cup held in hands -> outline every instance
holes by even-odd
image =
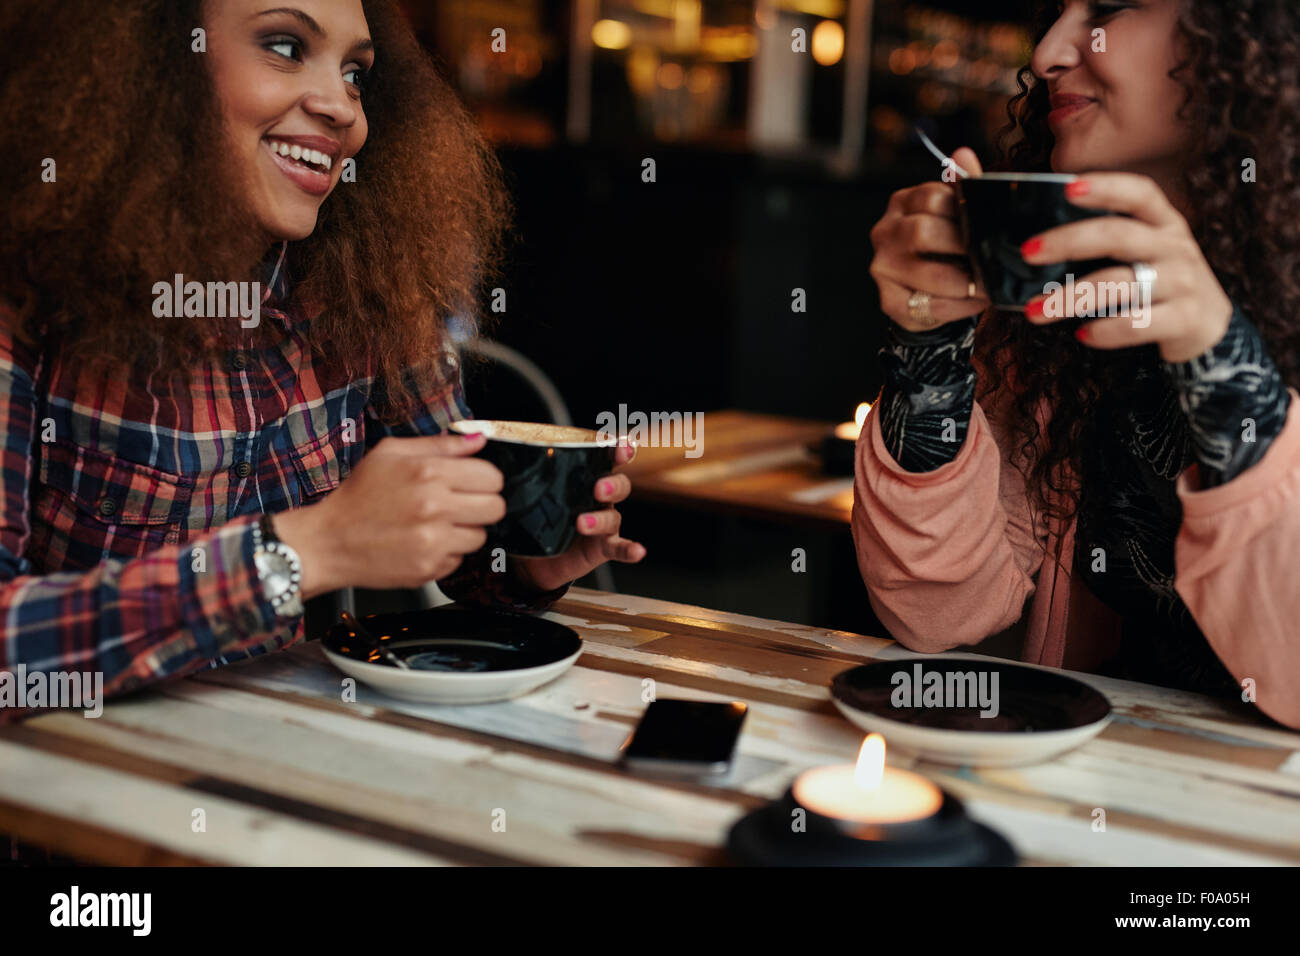
[[[475,456],[492,462],[503,474],[506,516],[488,529],[487,549],[501,548],[511,556],[552,556],[566,551],[576,535],[578,515],[607,506],[597,502],[594,493],[597,480],[614,470],[616,444],[592,430],[547,424],[488,420],[461,420],[453,423],[449,429],[460,434],[483,433],[487,440]]]
[[[1077,206],[1065,196],[1065,186],[1079,177],[1069,174],[1019,173],[989,173],[957,181],[956,186],[964,240],[975,272],[995,308],[1023,312],[1027,301],[1048,291],[1046,287],[1051,282],[1063,283],[1069,273],[1079,280],[1089,273],[1122,263],[1108,258],[1037,265],[1025,262],[1020,252],[1023,242],[1058,225],[1116,213]]]

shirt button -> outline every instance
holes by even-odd
[[[98,504],[98,510],[102,517],[109,517],[115,514],[117,509],[116,502],[108,498],[102,498]]]
[[[246,461],[237,464],[235,468],[236,475],[241,478],[246,478],[252,473],[252,467],[250,463]]]
[[[236,369],[241,370],[245,369],[248,364],[248,358],[245,352],[239,351],[240,352],[235,352],[232,358],[232,363]]]

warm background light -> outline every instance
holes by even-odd
[[[631,29],[627,24],[620,21],[608,19],[603,19],[594,23],[592,27],[592,40],[595,45],[602,48],[615,50],[624,49],[631,43]]]
[[[811,50],[814,60],[822,66],[829,66],[835,64],[842,58],[844,50],[844,32],[839,23],[831,20],[823,20],[814,28],[811,39]]]

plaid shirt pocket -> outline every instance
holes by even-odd
[[[337,488],[350,472],[349,442],[344,441],[344,425],[340,424],[324,437],[315,442],[293,448],[290,455],[301,485],[304,505]]]
[[[177,538],[177,531],[186,518],[194,485],[193,478],[170,473],[78,445],[56,442],[43,446],[39,468],[40,492],[35,496],[32,547],[28,550],[48,568],[93,567],[107,553],[117,557],[137,557]]]

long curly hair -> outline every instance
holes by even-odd
[[[205,58],[191,50],[193,29],[203,23],[203,0],[62,0],[53,12],[39,0],[11,0],[0,7],[0,86],[5,132],[0,157],[0,203],[7,217],[0,238],[0,290],[19,314],[15,335],[96,367],[144,366],[189,380],[195,364],[214,356],[232,335],[208,319],[157,319],[152,313],[153,285],[178,273],[202,281],[254,280],[267,249],[246,202],[239,172],[223,157],[224,128]],[[377,56],[362,97],[370,134],[357,158],[356,182],[340,182],[321,206],[312,236],[291,244],[288,265],[297,300],[313,317],[310,339],[385,382],[389,412],[400,412],[414,399],[405,372],[429,365],[445,338],[445,321],[455,312],[475,313],[484,284],[498,275],[513,211],[498,162],[469,115],[418,44],[394,0],[362,0]],[[53,158],[54,182],[42,176]]]
[[[1183,177],[1187,195],[1197,197],[1192,232],[1226,293],[1259,330],[1285,382],[1300,388],[1300,159],[1300,10],[1292,0],[1184,0],[1175,32],[1180,61],[1169,74],[1187,92],[1179,116],[1189,127],[1199,148],[1189,156]],[[1097,412],[1101,396],[1122,401],[1133,389],[1135,367],[1159,361],[1155,344],[1105,352],[1078,344],[1069,321],[1033,327],[1018,313],[989,309],[978,325],[975,347],[981,397],[1005,388],[1010,428],[1033,505],[1063,526],[1079,511],[1082,454],[1100,427]],[[1019,91],[1007,104],[1008,125],[999,132],[1000,169],[1049,172],[1053,137],[1047,124],[1049,88],[1025,65],[1017,76]],[[1035,42],[1042,40],[1057,16],[1057,3],[1039,5],[1034,21]],[[1242,161],[1250,157],[1258,162],[1257,182],[1242,182]],[[1051,411],[1043,434],[1035,412],[1045,403]]]

